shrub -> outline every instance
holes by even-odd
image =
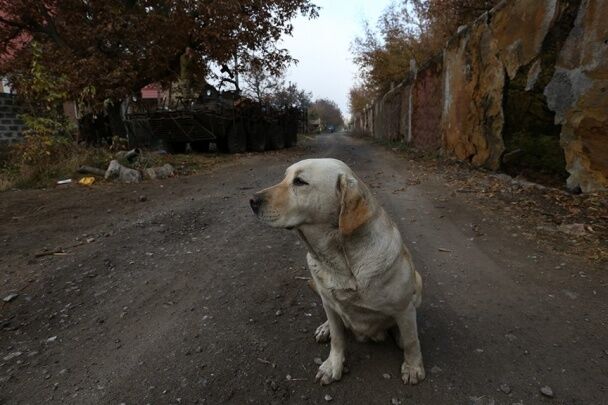
[[[36,135],[27,135],[22,143],[12,146],[9,157],[0,171],[0,191],[15,188],[32,188],[47,187],[53,184],[58,180],[72,177],[80,166],[86,165],[105,168],[112,157],[109,151],[104,148],[96,148],[79,145],[66,138]]]

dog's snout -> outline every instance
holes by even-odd
[[[257,214],[261,206],[263,201],[261,197],[258,195],[254,195],[250,200],[250,205],[254,213]]]

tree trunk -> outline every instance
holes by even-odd
[[[118,136],[122,138],[126,138],[127,136],[126,128],[123,121],[122,112],[122,103],[119,101],[113,101],[112,103],[107,105],[106,110],[108,117],[111,133],[112,136]]]

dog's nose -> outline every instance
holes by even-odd
[[[262,200],[259,196],[255,195],[250,199],[250,205],[252,209],[255,214],[258,214],[259,209],[262,204]]]

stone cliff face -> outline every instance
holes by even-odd
[[[446,152],[462,160],[469,160],[474,166],[482,166],[495,170],[501,168],[501,158],[505,148],[503,133],[505,121],[504,96],[507,89],[507,80],[513,80],[521,68],[536,60],[541,52],[543,43],[555,19],[557,11],[557,0],[522,0],[501,3],[489,13],[483,15],[469,27],[465,28],[449,43],[444,52],[444,109],[442,119],[444,146]],[[533,87],[533,83],[541,68],[539,63],[530,69],[529,87]]]
[[[506,169],[507,159],[517,167],[528,164],[529,169],[556,174],[563,180],[568,175],[568,187],[591,191],[608,188],[608,0],[512,0],[503,2],[468,26],[461,28],[445,47],[441,63],[433,65],[438,72],[428,69],[414,72],[390,93],[375,102],[362,117],[356,119],[357,124],[379,138],[400,139],[422,148],[439,144],[444,153],[493,170]],[[433,106],[442,106],[434,114]],[[436,129],[434,135],[429,135],[429,129]]]
[[[492,169],[499,169],[500,157],[504,149],[501,134],[504,121],[502,106],[502,98],[505,71],[498,57],[498,48],[488,24],[488,15],[484,14],[475,24],[461,30],[457,36],[451,40],[444,52],[444,86],[442,119],[443,143],[445,151],[461,160],[468,160],[476,166],[485,166]]]
[[[555,121],[562,125],[561,144],[565,152],[567,169],[570,175],[567,181],[570,188],[579,187],[584,191],[594,191],[608,188],[608,2],[601,0],[583,0],[580,6],[574,27],[571,31],[559,55],[553,78],[544,90],[551,109],[556,112]]]

